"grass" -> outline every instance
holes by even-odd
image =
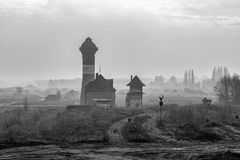
[[[99,108],[89,106],[87,107],[82,107],[77,109],[71,110],[62,111],[62,109],[45,109],[45,110],[30,108],[26,111],[22,109],[16,109],[9,111],[4,112],[0,114],[0,142],[8,144],[23,144],[27,143],[31,141],[37,141],[55,144],[66,144],[70,143],[91,142],[101,141],[102,142],[107,141],[108,139],[106,132],[111,125],[115,122],[126,117],[142,113],[138,110],[120,109],[115,109],[107,110]]]
[[[36,142],[56,144],[69,144],[85,142],[107,142],[108,138],[107,131],[112,124],[124,118],[141,114],[143,110],[116,108],[108,110],[100,108],[88,106],[81,106],[83,107],[74,108],[69,110],[65,110],[61,107],[47,108],[49,107],[35,108],[30,108],[26,111],[22,109],[18,108],[0,113],[0,143],[11,144],[26,144],[29,142]],[[218,140],[218,137],[212,132],[214,128],[219,129],[221,134],[224,129],[228,132],[229,128],[221,126],[226,125],[230,125],[234,127],[234,129],[239,129],[239,120],[234,120],[235,114],[239,113],[237,109],[230,111],[228,107],[210,106],[204,109],[201,105],[182,106],[172,105],[164,105],[164,121],[169,127],[169,123],[171,130],[177,130],[176,135],[177,139],[186,139],[186,137],[193,136],[190,140],[204,140],[205,136],[210,141]],[[123,129],[123,136],[129,141],[151,141],[151,137],[148,136],[142,126],[143,122],[149,117],[136,117],[132,122],[125,125]],[[154,114],[158,111],[156,107],[149,108]],[[192,126],[188,130],[187,126]],[[167,128],[165,132],[169,132]]]

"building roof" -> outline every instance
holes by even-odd
[[[92,52],[95,53],[98,49],[98,47],[93,43],[91,38],[87,37],[89,38],[85,38],[87,39],[84,41],[79,49],[82,53],[88,52]]]
[[[136,76],[132,79],[131,79],[130,83],[127,84],[127,86],[145,86],[145,84],[140,80],[138,76]]]
[[[117,90],[113,87],[113,79],[105,79],[102,75],[98,75],[95,80],[89,82],[85,87],[86,91],[89,90],[108,90],[113,91]]]

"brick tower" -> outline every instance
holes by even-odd
[[[83,72],[82,79],[82,83],[81,92],[80,103],[81,105],[85,105],[86,104],[85,95],[85,87],[89,82],[94,80],[95,72],[95,53],[97,52],[98,48],[92,41],[92,39],[88,37],[83,43],[79,49],[81,51],[82,55],[83,62],[82,69],[82,74]]]

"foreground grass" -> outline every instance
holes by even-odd
[[[132,142],[138,141],[145,142],[160,142],[164,141],[164,136],[167,140],[182,141],[222,141],[240,141],[240,127],[238,119],[234,118],[238,113],[237,109],[230,112],[229,107],[221,108],[217,106],[211,106],[203,108],[203,106],[184,106],[170,105],[164,107],[164,127],[159,127],[157,132],[157,116],[153,117],[154,114],[158,114],[158,107],[147,108],[149,110],[144,113],[150,116],[136,117],[136,116],[142,113],[142,110],[138,110],[118,108],[108,110],[100,108],[88,106],[81,106],[67,110],[64,110],[56,108],[30,108],[26,111],[22,109],[16,109],[0,113],[0,144],[4,144],[11,146],[22,145],[45,144],[61,144],[59,145],[74,144],[84,142],[108,142],[109,138],[107,132],[112,124],[128,117],[133,117],[132,122],[122,126],[123,131],[122,135],[127,141]],[[146,124],[151,125],[151,127],[146,127]],[[151,134],[156,130],[156,134]]]
[[[22,109],[16,109],[11,111],[7,111],[0,114],[0,142],[7,144],[29,144],[29,142],[36,142],[56,144],[64,144],[84,142],[94,142],[98,141],[103,142],[109,141],[106,132],[113,123],[129,116],[140,114],[140,110],[116,109],[107,110],[103,109],[89,106],[82,106],[82,107],[64,111],[61,111],[57,109],[50,109],[46,110],[36,109],[31,108],[26,111]]]

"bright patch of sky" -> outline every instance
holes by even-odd
[[[42,78],[60,78],[81,77],[81,59],[78,48],[87,36],[90,36],[100,49],[96,56],[96,71],[100,64],[104,73],[108,77],[127,77],[132,74],[137,74],[144,77],[152,77],[159,75],[182,77],[185,69],[193,68],[198,76],[206,75],[210,76],[213,67],[221,65],[226,66],[233,72],[240,72],[240,63],[236,60],[240,59],[240,1],[238,0],[0,0],[0,78],[4,80],[26,80]]]

